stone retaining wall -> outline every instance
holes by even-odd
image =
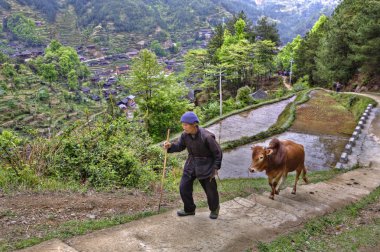
[[[335,168],[341,169],[344,168],[350,168],[348,164],[350,160],[350,155],[352,154],[353,150],[357,145],[357,141],[360,139],[361,135],[366,134],[365,129],[369,128],[370,121],[369,123],[368,120],[371,115],[371,113],[373,109],[373,105],[369,104],[364,112],[357,125],[348,143],[346,144],[344,152],[342,153],[339,161],[336,165]]]

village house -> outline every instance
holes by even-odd
[[[92,76],[90,79],[90,80],[92,83],[96,83],[100,81],[100,77],[96,75],[97,76]]]
[[[88,45],[86,48],[90,50],[94,50],[96,47],[96,45]]]
[[[43,26],[43,22],[41,21],[35,21],[35,25],[38,27],[39,27]]]
[[[119,75],[124,74],[128,72],[130,68],[129,65],[124,65],[126,66],[117,66],[116,69],[116,74]]]
[[[88,87],[82,87],[81,89],[83,93],[88,94],[90,93],[91,89]]]
[[[134,49],[130,51],[125,54],[130,58],[133,58],[137,56],[139,53],[139,51]]]
[[[198,33],[198,37],[202,39],[207,40],[211,39],[211,38],[213,34],[212,30],[207,28],[202,28],[204,29],[200,29],[200,31]]]

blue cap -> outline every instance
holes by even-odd
[[[186,123],[190,124],[199,123],[199,120],[197,116],[194,112],[187,112],[183,114],[181,118],[181,123]]]

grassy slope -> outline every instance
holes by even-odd
[[[362,247],[372,247],[378,245],[380,240],[380,218],[376,217],[371,220],[367,225],[361,225],[357,220],[362,210],[374,203],[378,203],[380,199],[380,188],[378,188],[368,196],[362,199],[357,203],[350,205],[331,214],[313,219],[305,223],[303,229],[288,235],[281,236],[269,243],[259,243],[257,246],[261,252],[272,251],[282,251],[286,252],[295,251],[356,251]]]

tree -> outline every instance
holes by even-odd
[[[139,106],[139,110],[144,119],[148,131],[153,138],[157,141],[161,140],[164,138],[167,127],[177,130],[179,129],[179,124],[177,123],[181,114],[187,109],[188,101],[183,99],[186,94],[186,89],[174,81],[173,77],[165,77],[162,66],[159,65],[155,54],[144,48],[133,61],[131,68],[132,72],[131,79],[131,83],[127,86],[131,92],[137,94],[137,99]]]
[[[276,45],[274,44],[276,43],[269,40],[265,40],[261,41],[257,41],[253,46],[253,50],[254,58],[253,62],[254,68],[254,72],[259,76],[266,76],[270,73],[274,71],[274,60]]]
[[[235,23],[235,31],[233,36],[229,31],[230,30],[225,30],[223,46],[218,51],[218,58],[221,65],[216,68],[221,68],[225,71],[227,80],[229,81],[226,88],[231,92],[236,93],[238,88],[242,86],[246,82],[249,77],[249,68],[252,68],[253,62],[252,63],[253,55],[253,45],[246,39],[246,35],[244,31],[245,25],[244,20],[240,19]],[[220,69],[216,69],[217,73]]]
[[[81,63],[78,55],[74,48],[64,46],[54,39],[45,50],[44,56],[36,59],[35,63],[41,68],[40,73],[47,71],[43,77],[47,80],[51,80],[55,81],[58,80],[70,82],[69,77],[71,72],[71,78],[73,78],[75,72],[77,83],[79,78],[82,80],[89,76],[90,74],[88,67]],[[54,67],[55,72],[51,72]],[[73,81],[73,79],[70,80]]]
[[[185,74],[186,82],[192,85],[198,84],[203,82],[204,81],[206,72],[209,66],[210,62],[209,56],[207,51],[203,49],[196,49],[194,50],[189,50],[185,56],[184,55],[185,65]]]
[[[153,52],[158,56],[162,57],[167,55],[166,51],[162,48],[161,43],[156,40],[152,41],[152,42],[150,47]]]
[[[78,88],[78,77],[76,72],[74,69],[72,70],[68,73],[68,84],[70,89],[73,90],[79,89]]]
[[[326,34],[327,25],[329,20],[326,16],[322,15],[310,31],[306,35],[304,39],[298,39],[298,37],[293,41],[291,45],[294,56],[295,63],[293,66],[293,72],[296,80],[298,77],[309,76],[310,83],[315,85],[319,80],[319,76],[316,75],[317,67],[316,62],[317,56],[317,52],[321,50],[320,47],[322,44],[322,39]]]
[[[214,34],[209,43],[207,47],[208,55],[209,53],[210,60],[213,64],[217,64],[218,63],[218,59],[217,52],[221,47],[223,45],[224,39],[224,29],[222,25],[218,25],[215,29]]]
[[[279,46],[281,42],[280,39],[277,28],[276,27],[276,23],[270,22],[267,17],[262,17],[258,22],[256,27],[255,25],[255,34],[257,39],[262,40],[269,40],[273,42],[278,46]]]
[[[299,51],[300,46],[303,41],[303,40],[299,34],[297,37],[293,39],[293,41],[286,44],[278,54],[276,58],[276,64],[278,69],[282,70],[286,70],[290,71],[290,63],[291,59],[295,59],[294,58]],[[295,72],[297,71],[298,65],[301,60],[298,57],[292,67],[292,71]],[[302,63],[299,65],[304,66]]]
[[[42,64],[40,70],[40,72],[43,78],[50,83],[51,83],[57,80],[58,78],[58,73],[56,69],[54,64],[50,63],[51,64]]]
[[[22,14],[20,13],[16,13],[18,14],[13,14],[9,17],[7,19],[6,24],[7,26],[14,36],[23,41],[29,43],[27,44],[37,45],[42,44],[42,40],[39,36],[34,22],[27,18]]]

